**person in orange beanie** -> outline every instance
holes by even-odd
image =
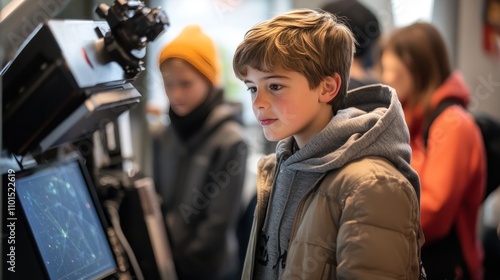
[[[248,150],[243,131],[241,106],[234,106],[224,102],[222,88],[220,81],[220,67],[216,47],[212,39],[203,32],[199,26],[189,25],[179,35],[163,48],[159,56],[159,67],[163,77],[165,91],[170,105],[169,112],[170,124],[154,140],[154,177],[157,190],[163,201],[162,206],[173,254],[175,266],[179,279],[236,279],[239,267],[236,227],[245,175],[247,154]]]

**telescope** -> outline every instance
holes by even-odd
[[[71,155],[45,163],[44,156],[63,144],[74,143],[86,138],[92,141],[92,133],[103,130],[125,112],[139,103],[142,96],[132,84],[143,70],[147,44],[154,40],[169,27],[169,21],[164,11],[159,8],[149,8],[141,1],[114,0],[113,5],[99,4],[95,11],[102,21],[80,20],[50,20],[69,0],[57,0],[57,6],[44,6],[41,12],[39,5],[55,0],[40,1],[18,0],[12,9],[3,8],[0,18],[0,52],[2,88],[2,157],[30,156],[39,158],[33,167],[18,161],[19,168],[3,168],[3,216],[8,223],[2,230],[2,279],[29,279],[117,279],[132,271],[137,279],[176,279],[163,219],[155,194],[154,184],[150,178],[128,177],[119,170],[106,170],[99,176],[100,180],[93,180],[94,171],[86,166],[91,159]],[[131,235],[126,222],[121,225],[118,210],[137,226],[133,231],[138,237]],[[38,24],[30,23],[34,31],[28,32],[25,18],[44,19]],[[98,191],[112,193],[103,199]],[[140,266],[141,259],[147,259],[147,266]]]
[[[101,128],[140,101],[141,95],[132,84],[140,72],[144,70],[143,61],[146,46],[165,30],[170,25],[166,14],[159,8],[148,8],[140,1],[116,0],[112,6],[100,4],[95,11],[104,21],[66,20],[48,20],[37,27],[20,47],[14,58],[2,70],[3,88],[2,106],[3,148],[14,155],[38,154],[63,144],[87,137],[94,131]]]

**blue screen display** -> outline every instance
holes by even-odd
[[[105,233],[78,162],[70,162],[65,164],[44,168],[24,177],[18,178],[16,185],[17,196],[21,204],[50,279],[98,279],[106,276],[116,271],[116,264]]]

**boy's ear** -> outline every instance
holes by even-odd
[[[339,91],[342,81],[340,76],[338,73],[334,73],[333,75],[325,77],[322,82],[320,86],[321,86],[321,91],[319,97],[319,101],[322,103],[327,103],[331,101],[336,96]]]

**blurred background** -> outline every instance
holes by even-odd
[[[154,41],[149,43],[144,61],[145,70],[133,81],[133,85],[142,95],[140,103],[130,110],[130,131],[134,170],[146,177],[152,176],[152,135],[159,129],[169,124],[167,116],[168,102],[164,89],[163,80],[158,68],[158,58],[161,48],[178,35],[185,26],[191,24],[199,24],[206,33],[212,37],[217,45],[222,61],[223,82],[226,100],[242,103],[243,109],[243,119],[246,129],[250,152],[244,195],[247,202],[255,192],[255,174],[257,162],[261,155],[274,152],[274,143],[270,143],[263,137],[261,127],[255,120],[251,106],[251,100],[245,85],[235,77],[232,68],[233,53],[245,34],[253,25],[281,13],[298,8],[308,8],[317,9],[334,0],[164,0],[149,0],[144,2],[149,7],[162,7],[170,20],[170,27]],[[500,121],[500,42],[499,27],[492,31],[491,21],[500,22],[500,0],[359,0],[371,9],[379,19],[382,36],[395,28],[400,27],[419,21],[430,22],[438,28],[445,40],[453,67],[462,73],[471,93],[471,102],[469,109],[472,113],[485,112]],[[101,3],[112,4],[111,0],[74,1],[60,0],[31,0],[40,7],[40,13],[34,13],[31,18],[27,17],[23,18],[22,34],[9,33],[0,39],[4,44],[19,46],[35,28],[35,23],[48,19],[53,8],[62,9],[53,18],[64,19],[102,20],[95,13],[96,6]],[[8,12],[10,0],[0,0],[0,16]],[[0,47],[0,61],[9,59],[9,53],[3,53]]]
[[[151,173],[149,135],[147,131],[167,123],[165,111],[168,105],[157,63],[159,50],[165,44],[177,36],[186,25],[195,23],[201,25],[204,31],[214,38],[222,58],[223,80],[226,89],[225,96],[228,100],[242,102],[244,109],[244,119],[249,131],[249,140],[253,151],[267,153],[273,150],[265,147],[270,144],[261,136],[251,110],[250,99],[247,95],[245,86],[234,75],[232,69],[232,54],[248,29],[260,21],[270,18],[279,13],[296,8],[318,8],[328,2],[324,0],[201,0],[151,0],[144,3],[150,7],[161,6],[166,12],[171,24],[169,29],[147,47],[147,56],[145,60],[146,69],[133,84],[142,95],[142,102],[131,111],[132,130],[134,153],[138,167],[146,174]],[[383,33],[419,20],[433,23],[441,32],[445,38],[453,66],[462,72],[472,93],[470,112],[485,111],[500,120],[500,54],[485,46],[486,8],[487,1],[463,0],[376,0],[370,1],[362,0],[378,17]],[[56,17],[62,19],[88,19],[99,20],[93,9],[99,2],[111,5],[113,1],[94,1],[70,1]],[[1,0],[2,9],[10,0]],[[64,1],[46,0],[49,5],[51,1],[57,4]],[[20,38],[5,38],[12,41]],[[26,19],[27,24],[31,19]]]

